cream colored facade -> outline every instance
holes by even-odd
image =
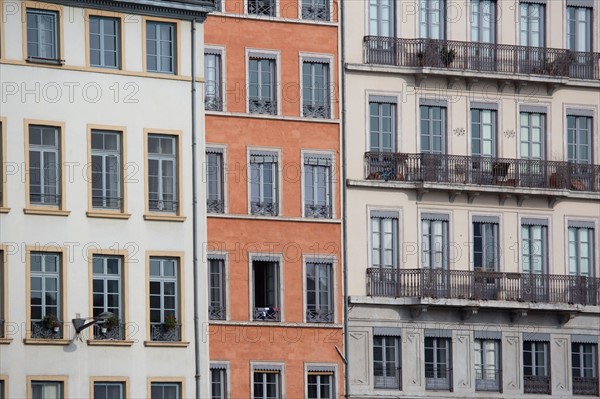
[[[581,397],[597,397],[600,311],[598,300],[600,204],[600,81],[598,59],[600,39],[600,9],[595,1],[441,1],[446,12],[445,39],[428,41],[419,23],[426,1],[374,1],[345,3],[346,47],[346,103],[347,209],[349,296],[349,373],[351,397],[580,397],[581,383],[574,381],[573,349],[583,339],[594,351],[593,377],[587,381],[594,389]],[[586,60],[590,73],[576,76],[572,64],[558,73],[549,64],[569,55],[567,33],[568,7],[584,8],[590,19],[591,54]],[[567,118],[584,114],[591,125],[589,166],[580,180],[588,182],[582,187],[574,176],[562,186],[555,183],[560,170],[574,168],[568,156]],[[591,232],[591,265],[585,285],[557,288],[552,281],[575,279],[569,266],[569,230],[581,225]],[[525,71],[522,57],[538,54],[535,49],[521,46],[522,8],[530,5],[543,6],[545,49],[564,49],[544,52],[539,65]],[[538,286],[545,292],[537,298],[528,297],[525,264],[526,226],[539,220],[546,241],[539,253],[544,269]],[[494,224],[494,271],[483,279],[494,289],[481,295],[477,290],[481,280],[475,255],[475,223]],[[527,157],[522,113],[544,114],[542,156],[533,173],[542,179],[535,184],[527,183],[532,170],[522,167]],[[392,104],[392,155],[373,150],[370,134],[380,119],[370,117],[370,103]],[[443,108],[442,143],[436,162],[425,164],[429,157],[421,142],[425,126],[421,113],[425,107]],[[495,113],[493,148],[486,161],[476,157],[472,111],[482,109]],[[548,345],[544,379],[550,388],[537,389],[525,373],[525,351],[534,341]],[[508,46],[475,45],[473,7],[480,5],[496,9],[495,43]],[[483,390],[476,349],[477,341],[486,336],[496,342],[493,387]],[[442,362],[449,378],[432,375],[425,344],[439,338],[447,339],[449,360]],[[430,271],[426,256],[426,227],[433,219],[441,223],[439,252],[441,269]],[[372,218],[392,220],[395,231],[387,236],[390,259],[387,266],[377,266],[378,231]],[[395,356],[383,372],[377,348],[384,336],[397,339]],[[385,10],[385,4],[394,4],[391,32],[385,23],[375,24],[377,10]],[[566,295],[591,289],[594,301],[576,301]],[[456,49],[449,62],[440,57],[449,49]],[[378,377],[396,367],[388,380]],[[476,66],[474,62],[490,62],[486,68]],[[495,169],[501,163],[508,165],[504,171]]]
[[[2,86],[1,119],[2,169],[4,180],[0,208],[0,369],[0,398],[38,397],[36,382],[60,382],[60,398],[94,397],[95,384],[120,384],[121,397],[157,397],[151,388],[156,384],[177,385],[178,397],[209,396],[208,343],[203,339],[199,344],[201,391],[196,393],[195,379],[193,243],[191,75],[192,19],[197,19],[195,35],[198,90],[201,89],[203,70],[203,21],[212,3],[145,1],[134,2],[0,1],[0,78]],[[71,319],[91,317],[95,307],[102,305],[93,292],[109,292],[97,287],[93,258],[99,255],[117,256],[120,266],[118,285],[121,334],[113,339],[91,326],[77,337]],[[58,128],[59,204],[42,206],[32,199],[32,144],[29,140],[30,126],[46,126]],[[92,203],[92,133],[106,131],[119,135],[119,205],[113,210]],[[59,254],[59,331],[34,331],[32,319],[34,281],[32,254]],[[175,280],[176,338],[155,334],[151,323],[150,278],[150,263],[154,258],[175,261]],[[166,213],[161,205],[149,206],[149,184],[148,135],[154,133],[174,141],[175,211]],[[94,67],[90,57],[90,21],[92,17],[112,18],[118,28],[117,51],[120,61],[115,68]],[[174,73],[154,73],[146,63],[146,29],[150,22],[169,24],[174,54]],[[54,33],[54,38],[58,54],[32,59],[27,46],[28,13],[49,12],[55,17]],[[196,238],[200,255],[206,236],[204,201],[200,200]],[[196,126],[198,142],[204,142],[203,105],[199,94]],[[206,278],[199,278],[200,302],[206,304]],[[200,326],[208,320],[206,306],[199,306]],[[203,180],[198,173],[198,198],[205,197]],[[198,170],[202,170],[203,148],[197,147]],[[53,387],[49,386],[44,397],[53,397]],[[49,302],[51,288],[46,286],[45,300]]]

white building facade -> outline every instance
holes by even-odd
[[[193,247],[206,242],[205,201],[197,202],[198,229],[193,234],[193,178],[197,178],[199,199],[205,196],[201,173],[193,174],[192,130],[196,131],[198,143],[204,143],[203,106],[200,100],[192,118],[192,58],[194,53],[199,89],[203,73],[203,20],[213,7],[211,1],[146,1],[0,1],[1,158],[0,213],[0,398],[110,398],[143,397],[154,398],[208,396],[208,343],[201,339],[195,347]],[[71,320],[96,317],[109,311],[113,316],[76,334]],[[199,303],[206,304],[206,278],[198,278]],[[208,318],[205,304],[197,309],[200,329]],[[204,152],[201,144],[196,150],[199,171]],[[196,369],[200,380],[197,392]]]

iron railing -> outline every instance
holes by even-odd
[[[208,111],[222,111],[223,109],[223,101],[220,97],[216,96],[205,96],[205,110]]]
[[[524,375],[524,393],[543,394],[551,395],[551,380],[550,376],[538,376]]]
[[[207,212],[210,213],[224,213],[224,200],[220,199],[219,200],[215,200],[207,199]]]
[[[599,378],[595,377],[577,377],[573,376],[573,395],[600,396],[599,387]]]
[[[226,318],[226,307],[224,306],[215,306],[211,305],[210,307],[209,305],[209,319],[212,320],[225,320]]]
[[[149,199],[149,209],[152,211],[163,212],[176,213],[178,210],[178,200],[165,200]]]
[[[152,323],[151,326],[151,341],[170,342],[176,342],[181,340],[181,325],[179,324],[169,328],[163,323]]]
[[[269,16],[275,16],[276,4],[276,0],[247,0],[247,6],[248,14],[256,15]]]
[[[303,116],[312,118],[329,119],[330,117],[330,109],[329,105],[321,105],[303,104]]]
[[[316,309],[307,309],[306,314],[306,321],[314,323],[332,323],[333,321],[334,313],[332,309]]]
[[[547,76],[596,80],[600,79],[599,67],[600,53],[586,52],[581,52],[564,49],[486,43],[425,39],[411,39],[375,36],[365,36],[363,42],[365,63],[409,67],[428,67],[459,70],[469,70],[481,72],[498,72],[512,74],[540,75]]]
[[[119,323],[113,326],[108,326],[104,324],[94,324],[94,339],[99,340],[125,340],[125,323]]]
[[[31,338],[38,339],[63,339],[63,322],[57,320],[53,326],[48,325],[45,321],[31,321]]]
[[[110,197],[96,196],[92,196],[92,207],[96,209],[121,209],[122,205],[122,197]]]
[[[475,370],[476,377],[475,386],[476,391],[490,391],[499,392],[501,389],[501,378],[502,374],[501,370],[494,368],[479,368]]]
[[[43,205],[56,206],[60,204],[61,198],[61,194],[48,194],[34,193],[30,193],[30,200],[31,204],[38,205]]]
[[[330,17],[329,4],[328,0],[326,0],[325,4],[317,4],[315,1],[311,4],[302,4],[302,19],[314,20],[323,21],[329,21]]]
[[[278,203],[272,202],[267,202],[251,201],[251,215],[257,215],[278,216]]]
[[[488,300],[499,300],[529,302],[594,305],[599,305],[600,289],[600,279],[591,277],[564,275],[510,273],[504,272],[473,271],[434,269],[408,269],[368,268],[366,272],[367,288],[367,296],[392,297],[440,298],[455,299]]]
[[[332,218],[332,209],[331,205],[323,205],[305,204],[305,217],[316,218]]]
[[[396,367],[394,368],[390,367],[374,366],[374,388],[379,389],[390,389],[397,390],[401,389],[401,384],[402,376],[400,367]]]
[[[255,307],[254,310],[253,319],[257,321],[280,321],[280,315],[279,308],[271,307]]]
[[[452,368],[446,368],[439,366],[426,366],[425,370],[426,388],[428,390],[445,390],[452,391]]]
[[[249,113],[259,114],[276,115],[277,113],[277,104],[275,100],[254,98],[251,97],[249,100]]]
[[[374,180],[419,182],[434,182],[458,184],[467,184],[552,189],[567,189],[577,191],[600,192],[600,165],[571,163],[571,162],[455,155],[441,154],[377,152],[366,152],[365,157],[366,180]]]

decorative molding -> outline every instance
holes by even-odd
[[[466,132],[465,128],[459,127],[454,129],[453,132],[455,136],[464,136]]]
[[[515,130],[511,129],[508,129],[504,131],[504,134],[506,138],[513,138],[517,135],[516,134]]]

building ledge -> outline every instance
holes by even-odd
[[[68,345],[72,342],[71,340],[63,339],[37,339],[27,338],[23,340],[24,344],[29,345],[53,345],[64,346]]]
[[[209,325],[240,326],[265,327],[297,328],[308,328],[339,329],[343,328],[343,324],[333,323],[307,323],[285,322],[270,322],[248,321],[235,321],[213,320],[209,320]]]
[[[148,214],[144,214],[144,220],[151,221],[175,222],[184,222],[187,218],[183,216],[172,215],[152,214]]]
[[[342,224],[340,219],[311,218],[292,217],[276,216],[264,216],[241,214],[227,214],[211,213],[207,213],[207,218],[228,219],[235,219],[256,220],[269,221],[292,222],[321,223],[332,224]]]
[[[6,345],[12,343],[13,339],[9,338],[0,338],[0,345]]]
[[[182,347],[184,348],[189,346],[190,342],[184,341],[169,342],[159,341],[144,341],[144,346],[149,347]]]
[[[69,216],[71,212],[69,211],[57,209],[49,208],[41,208],[43,207],[37,208],[32,207],[28,208],[24,208],[23,210],[24,214],[37,215],[59,216],[63,216],[64,217]]]
[[[131,214],[127,213],[111,212],[91,211],[87,211],[86,215],[91,218],[98,218],[119,219],[129,219],[131,216]]]
[[[131,340],[110,340],[106,339],[108,340],[88,340],[87,343],[90,346],[122,346],[129,347],[133,345],[135,341]]]
[[[264,114],[244,113],[237,112],[217,111],[210,111],[206,110],[205,113],[207,117],[211,116],[222,117],[233,117],[242,118],[259,119],[274,120],[291,121],[307,123],[334,124],[339,124],[341,120],[332,118],[331,119],[315,118],[301,117],[295,116],[273,115]]]

